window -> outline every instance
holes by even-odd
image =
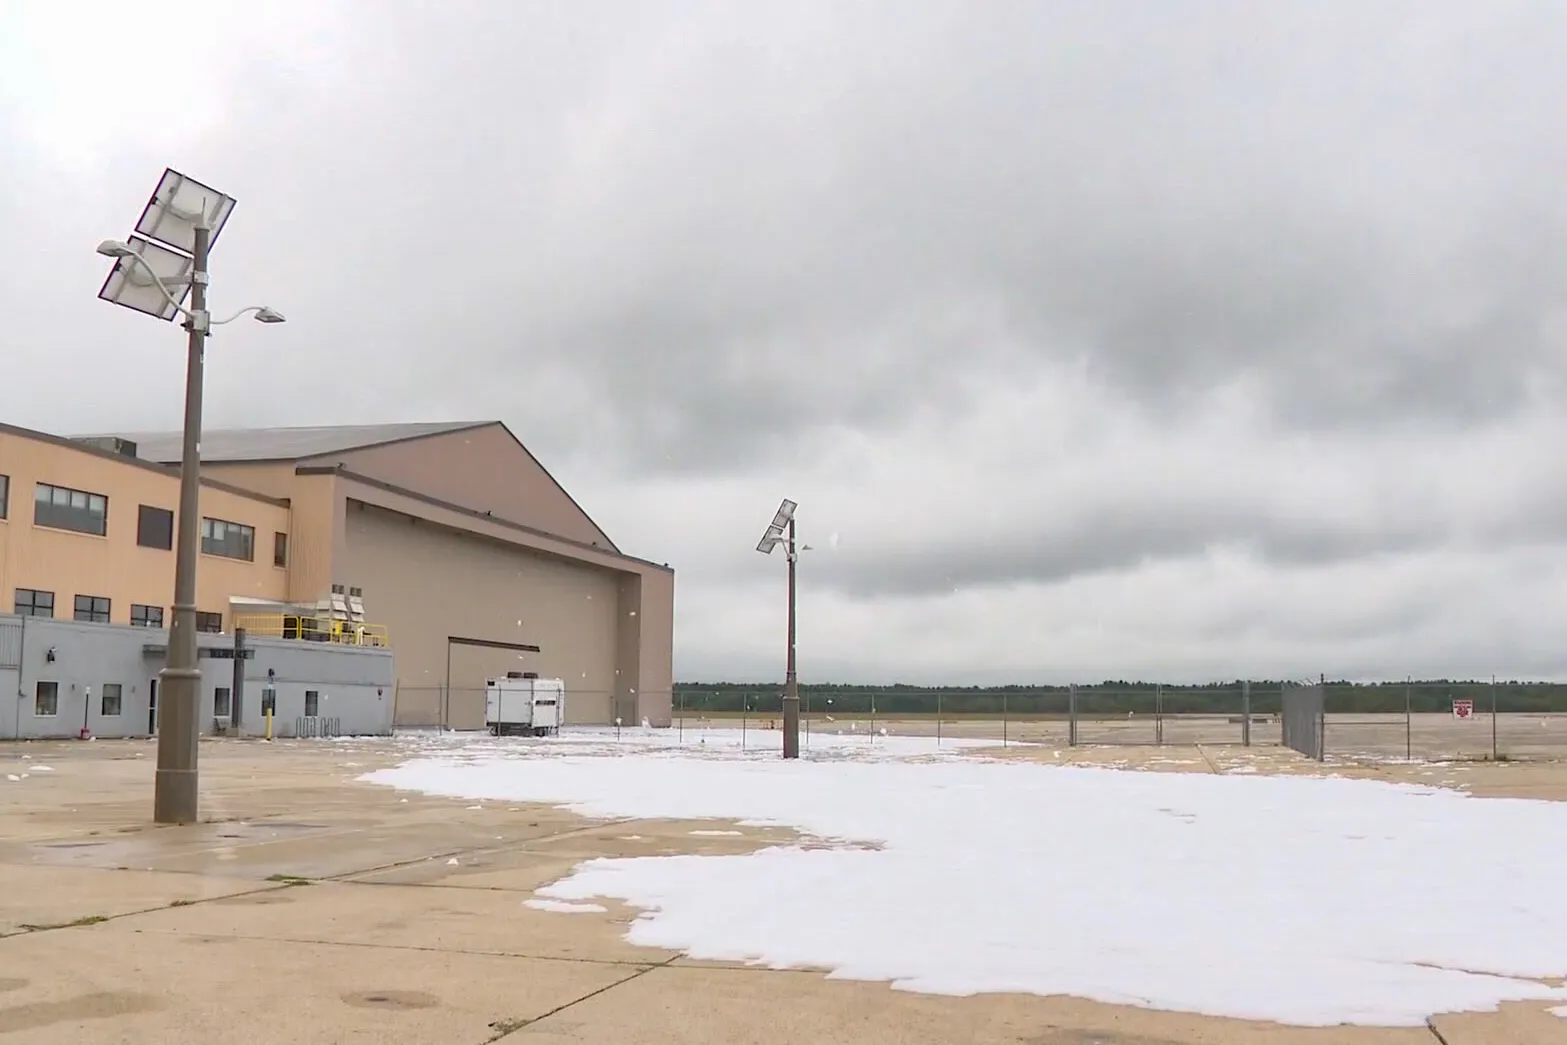
[[[107,499],[104,495],[39,483],[36,486],[34,523],[40,526],[102,536],[106,534]]]
[[[214,691],[214,716],[218,718],[228,718],[231,714],[231,690],[226,687],[217,687]]]
[[[281,532],[274,532],[274,566],[279,567],[286,567],[288,555],[288,534]]]
[[[101,715],[105,717],[115,717],[120,715],[122,711],[122,685],[117,683],[108,683],[103,685],[101,693]]]
[[[206,554],[248,561],[254,561],[254,529],[249,526],[205,517],[202,521],[202,536],[201,551]]]
[[[196,616],[196,632],[217,633],[222,633],[222,614],[197,611]]]
[[[8,509],[9,477],[5,475],[0,475],[0,519],[4,519],[8,517]]]
[[[304,715],[307,717],[314,717],[318,715],[319,707],[319,692],[315,690],[306,690],[304,696]]]
[[[19,588],[15,590],[15,614],[21,616],[46,617],[52,618],[54,614],[54,592]]]
[[[174,515],[171,510],[145,505],[139,505],[137,542],[139,546],[170,551],[173,547]]]
[[[108,623],[110,619],[111,602],[109,598],[89,595],[75,595],[73,620],[80,622]]]
[[[35,693],[35,706],[34,715],[39,716],[55,716],[58,712],[58,683],[53,681],[41,681],[37,681]]]
[[[153,628],[163,628],[164,613],[161,606],[134,604],[131,606],[130,619],[131,625]]]

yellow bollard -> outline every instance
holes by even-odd
[[[272,740],[273,732],[272,721],[273,723],[273,712],[269,707],[265,714],[265,739],[269,741]]]

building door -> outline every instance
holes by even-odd
[[[149,735],[157,735],[157,697],[158,681],[155,677],[149,684],[149,708],[148,731]]]

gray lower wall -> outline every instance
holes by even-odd
[[[84,723],[94,737],[146,737],[155,731],[151,706],[155,681],[163,665],[168,632],[156,629],[0,615],[0,739],[76,738]],[[240,733],[255,736],[264,732],[260,695],[270,676],[278,699],[274,736],[294,736],[296,719],[304,715],[307,689],[319,693],[317,716],[336,720],[336,731],[342,735],[388,734],[392,727],[395,670],[390,650],[257,637],[246,642],[255,654],[245,661]],[[214,732],[214,690],[234,687],[234,660],[203,657],[198,661],[202,672],[200,724],[203,734]],[[36,715],[36,693],[39,680],[58,683],[58,709],[55,715]],[[101,695],[106,682],[121,685],[120,715],[104,716]],[[233,649],[232,635],[199,635],[200,648]]]

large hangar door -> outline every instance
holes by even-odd
[[[537,670],[537,662],[533,656],[541,652],[537,645],[461,636],[447,636],[446,669],[441,716],[442,727],[457,730],[482,730],[485,726],[485,679],[503,675],[508,671]]]

